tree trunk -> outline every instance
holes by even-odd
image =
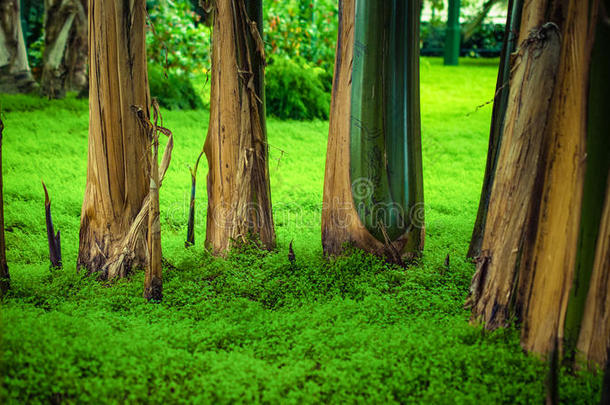
[[[134,236],[129,230],[149,193],[150,169],[150,131],[139,121],[149,121],[149,95],[146,62],[145,35],[145,24],[146,12],[144,0],[109,0],[102,2],[89,0],[89,25],[90,105],[89,152],[86,190],[82,209],[78,266],[87,268],[89,272],[99,272],[101,278],[124,277],[133,266],[145,266],[147,256],[145,227],[140,227]],[[134,242],[125,245],[127,238]]]
[[[157,120],[156,118],[152,133],[152,151],[150,186],[149,200],[150,200],[148,215],[148,262],[145,274],[144,297],[149,300],[161,301],[162,297],[162,261],[161,238],[159,199],[160,177],[158,160],[159,138],[156,128]]]
[[[262,0],[219,0],[215,2],[212,63],[210,123],[204,149],[209,164],[208,183],[208,207],[206,237],[206,246],[215,254],[224,254],[234,242],[243,243],[256,239],[264,249],[271,249],[276,245],[272,214],[268,165],[268,146],[266,136],[264,84],[264,46],[261,38],[262,22]]]
[[[475,319],[483,321],[488,329],[505,326],[515,320],[522,322],[522,344],[525,349],[548,355],[557,341],[562,346],[565,316],[575,266],[586,158],[587,100],[589,71],[598,2],[583,2],[576,0],[537,0],[523,3],[517,53],[513,56],[510,91],[496,171],[491,194],[481,250],[468,301]]]
[[[597,247],[589,283],[584,312],[580,329],[580,334],[577,346],[581,359],[594,365],[603,365],[607,361],[608,349],[610,345],[610,176],[607,186],[602,218],[599,227],[599,233],[597,239]]]
[[[41,85],[42,93],[51,98],[62,98],[66,91],[81,91],[87,84],[87,0],[45,0],[45,39],[44,64],[42,74]]]
[[[588,103],[587,153],[586,170],[578,247],[573,285],[571,289],[565,325],[565,337],[567,354],[573,359],[580,333],[582,341],[582,327],[583,317],[593,316],[590,311],[596,313],[600,321],[604,318],[596,312],[605,307],[591,307],[587,297],[599,293],[605,296],[607,292],[598,291],[599,283],[590,284],[595,277],[609,277],[599,274],[594,277],[596,255],[600,255],[599,246],[604,237],[602,218],[607,191],[608,175],[610,171],[610,122],[608,118],[610,111],[610,104],[606,101],[610,90],[608,75],[610,71],[610,22],[604,22],[603,12],[597,27],[591,63]],[[603,332],[603,322],[596,325],[596,337],[610,337],[609,317],[606,322],[606,331]],[[602,365],[600,355],[605,354],[605,348],[599,348],[590,355],[584,356],[589,360],[595,359]],[[608,11],[610,9],[610,0],[604,0]],[[600,345],[605,346],[605,342],[596,342]],[[605,266],[610,270],[610,265]]]
[[[10,277],[6,257],[5,229],[4,226],[3,187],[2,162],[2,142],[4,125],[0,116],[0,297],[4,295],[8,290],[10,286]]]
[[[0,0],[0,92],[13,93],[25,93],[35,90],[37,85],[32,77],[28,62],[25,44],[21,24],[19,0]]]
[[[489,202],[497,164],[508,101],[510,90],[511,56],[517,46],[516,42],[521,20],[521,12],[524,0],[509,0],[508,14],[503,46],[495,93],[486,168],[477,216],[475,223],[467,257],[474,259],[480,255],[483,236],[489,206]]]
[[[385,2],[342,0],[339,4],[339,32],[331,108],[324,191],[322,222],[322,241],[325,255],[339,255],[347,243],[397,263],[413,258],[423,249],[424,231],[419,98],[419,4],[415,2],[389,1]]]

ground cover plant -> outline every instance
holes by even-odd
[[[75,271],[82,198],[85,184],[88,117],[87,101],[70,96],[66,100],[48,101],[28,96],[1,96],[5,128],[3,150],[5,225],[12,288],[0,307],[0,401],[4,403],[39,402],[93,403],[106,402],[317,402],[542,403],[546,395],[547,365],[521,351],[518,331],[502,330],[490,333],[468,324],[469,312],[463,309],[474,267],[465,258],[479,199],[487,149],[491,104],[478,108],[493,98],[498,60],[463,61],[460,68],[443,67],[438,59],[421,59],[423,168],[426,208],[426,246],[421,260],[404,269],[356,251],[346,257],[328,261],[321,256],[320,219],[328,121],[268,121],[271,187],[278,246],[276,251],[235,250],[227,259],[212,258],[202,247],[205,228],[205,159],[200,166],[197,199],[196,246],[184,249],[190,190],[190,171],[203,144],[209,117],[206,111],[164,111],[164,123],[175,135],[174,159],[160,192],[164,265],[164,302],[152,305],[141,297],[143,271],[115,283],[102,283]],[[562,403],[599,403],[601,376],[562,369],[560,383]],[[50,192],[56,229],[61,229],[64,270],[49,270],[44,218],[43,178]],[[293,241],[296,263],[287,261],[288,246]]]

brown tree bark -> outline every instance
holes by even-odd
[[[146,228],[141,226],[131,230],[149,192],[150,172],[150,130],[140,121],[149,121],[149,96],[146,61],[145,34],[145,0],[109,0],[102,2],[89,0],[89,29],[90,101],[89,150],[86,188],[81,217],[81,222],[78,267],[85,268],[90,272],[98,272],[101,278],[124,277],[133,266],[145,266],[147,262]],[[146,223],[145,216],[138,221]]]
[[[159,189],[161,185],[161,180],[158,161],[159,137],[157,128],[158,116],[158,107],[155,100],[155,118],[151,133],[152,137],[152,156],[150,172],[150,185],[148,215],[148,262],[145,274],[144,293],[144,297],[149,300],[161,301],[162,297],[162,261],[161,238],[160,212],[159,203]]]
[[[524,2],[517,51],[513,58],[509,97],[498,160],[481,250],[468,301],[475,319],[483,321],[488,329],[505,326],[516,320],[522,323],[522,344],[525,349],[544,354],[550,353],[557,341],[561,352],[567,302],[573,277],[579,229],[583,182],[586,162],[587,96],[589,71],[598,5],[598,1],[584,2],[573,0],[537,0]]]
[[[481,255],[481,247],[489,205],[490,196],[497,166],[498,155],[500,148],[510,89],[511,56],[515,50],[520,23],[523,0],[510,0],[508,6],[508,13],[503,46],[501,55],[494,100],[486,166],[479,205],[467,257],[473,259]]]
[[[206,246],[215,254],[223,254],[235,243],[247,243],[254,237],[264,249],[272,249],[275,244],[268,169],[268,147],[266,135],[264,92],[264,48],[261,37],[262,23],[262,0],[217,0],[214,5],[214,20],[212,64],[210,123],[204,149],[209,164],[208,183],[208,206],[206,236]]]
[[[10,277],[7,263],[6,254],[5,232],[4,223],[3,189],[2,160],[2,142],[4,126],[0,116],[0,297],[4,295],[8,290],[10,286]]]
[[[45,0],[45,37],[44,64],[42,72],[41,87],[42,93],[51,98],[62,98],[66,91],[81,91],[87,84],[87,0]]]
[[[322,219],[322,242],[325,255],[340,255],[348,244],[400,264],[415,257],[422,251],[424,242],[423,192],[421,157],[419,94],[419,45],[413,46],[419,36],[419,4],[408,2],[398,6],[401,13],[394,14],[395,10],[376,9],[384,22],[370,28],[380,34],[389,20],[390,31],[373,38],[366,44],[356,39],[356,0],[340,0],[339,5],[339,24],[326,162]],[[398,152],[394,163],[401,165],[400,169],[380,175],[388,165],[388,156],[394,152],[387,148],[369,159],[370,153],[358,151],[352,160],[351,146],[360,146],[360,139],[351,135],[363,128],[372,137],[382,137],[384,143],[395,134],[402,138],[402,145],[406,144],[407,156]],[[396,182],[403,172],[408,172],[407,178],[402,178],[403,186],[408,183],[407,201],[376,204],[382,218],[376,226],[366,224],[360,214],[368,209],[358,209],[355,196],[366,195],[367,204],[377,198],[375,193],[379,193],[381,198],[391,198],[406,191]],[[368,75],[359,75],[360,87],[355,91],[353,77],[362,69],[368,69],[377,60],[384,60],[378,70],[388,69],[392,58],[387,56],[393,51],[397,59],[406,61],[400,72],[398,68],[376,84],[366,81]],[[407,98],[406,109],[395,114],[388,121],[385,114],[392,110],[390,98],[379,97],[373,101],[371,95],[379,83],[383,89],[376,93],[391,93],[397,106]],[[386,219],[391,216],[391,211],[400,211],[399,216],[405,227],[391,235],[387,232]],[[352,176],[351,169],[364,167],[364,172],[373,173],[370,177],[363,178]],[[399,33],[400,38],[399,50],[393,48],[388,38]],[[358,25],[364,28],[367,13],[364,11]],[[397,122],[401,129],[392,133],[389,128]],[[359,105],[353,104],[353,98],[360,98]],[[368,3],[374,8],[383,4]],[[367,115],[367,111],[374,111],[374,115]]]
[[[19,0],[0,0],[0,92],[15,93],[24,93],[32,91],[36,89],[37,85],[33,78],[29,67],[24,39],[21,24]]]

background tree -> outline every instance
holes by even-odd
[[[607,159],[607,155],[587,155],[587,143],[608,133],[592,121],[586,105],[598,104],[608,115],[607,104],[600,98],[592,100],[594,93],[588,90],[599,84],[591,73],[610,56],[606,51],[600,58],[592,58],[599,2],[595,1],[584,4],[575,0],[538,0],[523,3],[519,27],[518,47],[512,61],[509,91],[495,171],[483,233],[482,243],[468,303],[472,308],[473,318],[483,321],[488,329],[507,325],[516,320],[522,324],[522,344],[525,349],[545,354],[564,347],[564,329],[579,247],[580,219],[584,190],[585,169],[599,159]],[[601,364],[605,358],[591,351],[588,357]],[[588,305],[580,315],[597,312],[593,305]],[[594,286],[585,290],[598,295],[603,289]],[[605,267],[601,280],[605,279],[609,270]],[[596,337],[605,341],[609,337],[602,335]],[[605,43],[600,36],[596,44]],[[502,113],[493,116],[501,120]],[[601,18],[598,24],[606,24]]]
[[[27,54],[22,30],[20,14],[20,5],[18,0],[0,0],[0,92],[30,92],[36,88],[36,84],[31,74],[27,58]]]
[[[87,0],[45,0],[45,45],[43,59],[43,66],[41,82],[41,88],[44,94],[52,98],[60,98],[64,96],[66,91],[74,90],[79,91],[85,88],[87,84]]]
[[[78,260],[78,267],[85,267],[91,272],[99,272],[102,278],[124,277],[133,266],[145,266],[147,256],[145,227],[139,227],[135,233],[129,231],[149,192],[150,172],[150,133],[138,116],[143,115],[144,121],[149,120],[149,99],[145,43],[145,30],[146,12],[144,0],[111,0],[100,2],[89,0],[90,121],[89,126],[89,151],[86,188],[82,211]],[[132,109],[138,105],[137,114]]]
[[[423,246],[423,189],[422,182],[419,95],[419,2],[387,1],[383,2],[344,0],[339,3],[340,15],[337,55],[333,88],[325,179],[322,221],[322,241],[325,253],[331,255],[340,254],[346,242],[399,263],[416,255]]]
[[[462,27],[461,31],[462,37],[462,41],[465,42],[469,40],[473,36],[476,31],[481,25],[489,14],[493,7],[499,4],[505,4],[508,2],[505,0],[486,0],[481,6],[479,11],[466,23]]]
[[[208,182],[208,202],[206,244],[215,254],[227,252],[234,241],[247,242],[251,236],[260,241],[261,247],[271,249],[275,244],[275,236],[271,206],[268,163],[268,147],[266,135],[264,86],[264,47],[261,36],[262,24],[262,1],[228,0],[219,0],[214,3],[214,20],[209,128],[204,148],[209,165]]]
[[[459,61],[458,59],[460,54],[461,37],[460,20],[460,12],[461,0],[449,0],[448,15],[445,39],[444,60],[444,65],[458,65]]]

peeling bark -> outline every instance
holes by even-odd
[[[241,0],[217,0],[214,5],[214,20],[212,64],[210,123],[204,149],[208,162],[208,206],[206,236],[206,246],[215,254],[225,254],[234,243],[246,243],[255,239],[263,249],[272,249],[275,245],[275,239],[271,203],[268,163],[268,147],[266,135],[264,92],[264,48],[261,37],[262,23],[262,0],[249,1]]]
[[[81,91],[87,84],[87,0],[45,0],[45,49],[43,57],[44,61],[41,82],[41,91],[50,98],[63,98],[66,91]]]
[[[158,115],[158,107],[155,102],[155,120],[151,131],[152,139],[152,152],[149,199],[150,201],[148,213],[148,262],[145,275],[144,292],[144,297],[149,300],[161,301],[162,297],[162,266],[161,233],[159,199],[160,177],[158,159],[159,139],[157,127]]]
[[[565,314],[574,271],[586,157],[587,87],[591,54],[598,3],[594,1],[586,4],[575,0],[537,0],[523,3],[518,52],[513,56],[510,91],[495,179],[492,189],[481,251],[467,304],[472,308],[473,318],[484,322],[488,329],[505,326],[516,320],[522,324],[522,344],[525,349],[546,355],[550,353],[556,340],[561,354]]]
[[[36,89],[37,85],[33,78],[29,67],[23,33],[21,24],[19,0],[0,0],[0,92],[13,93],[25,93],[30,92]]]
[[[510,90],[511,56],[517,46],[516,42],[520,24],[523,0],[511,0],[508,6],[509,14],[508,14],[503,46],[495,93],[486,167],[479,206],[467,257],[473,259],[480,256],[484,230],[488,212],[490,197],[495,175],[500,147],[502,140],[503,129]]]
[[[82,209],[78,263],[79,268],[85,268],[90,272],[97,272],[101,278],[125,277],[134,265],[142,267],[147,264],[146,228],[138,228],[137,233],[130,233],[130,229],[135,221],[149,192],[150,170],[150,144],[148,131],[139,121],[138,115],[132,111],[132,106],[141,106],[143,115],[149,120],[148,108],[150,104],[146,64],[145,27],[146,10],[144,0],[111,0],[100,2],[89,0],[89,32],[90,102],[89,149],[86,190]],[[125,241],[128,235],[133,243],[126,249]]]

